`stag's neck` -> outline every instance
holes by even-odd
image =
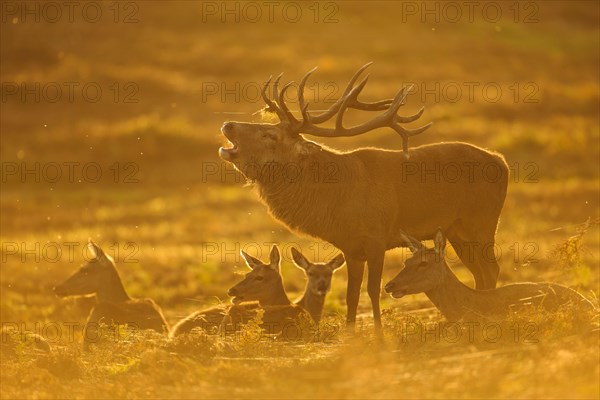
[[[348,178],[352,173],[346,160],[347,155],[335,153],[324,149],[295,164],[298,169],[291,177],[290,169],[280,168],[272,174],[267,174],[256,181],[261,199],[267,204],[272,215],[292,229],[301,231],[333,243],[335,232],[339,231],[338,226],[329,226],[336,221],[330,216],[339,209],[340,197],[340,187],[348,184],[352,180]]]
[[[107,283],[104,287],[97,291],[96,296],[98,303],[107,302],[116,303],[123,302],[131,300],[125,289],[119,276],[116,270],[114,270],[114,273],[112,273]]]
[[[311,316],[314,322],[318,324],[321,318],[324,306],[325,296],[318,295],[311,292],[307,287],[303,296],[303,297],[295,303],[305,309]]]
[[[261,301],[259,305],[263,306],[290,305],[292,304],[288,297],[286,293],[282,282],[278,286],[269,292],[269,298],[265,301]]]
[[[458,321],[469,312],[473,312],[476,314],[485,314],[486,303],[490,300],[487,291],[477,291],[463,284],[454,274],[447,265],[445,265],[446,271],[445,277],[442,283],[437,287],[424,293],[430,300],[449,321]]]

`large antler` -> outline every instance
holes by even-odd
[[[424,131],[431,126],[431,122],[424,126],[416,129],[405,129],[399,124],[415,121],[424,113],[424,106],[413,116],[404,117],[397,115],[397,111],[404,103],[407,95],[412,87],[403,87],[394,98],[371,103],[364,103],[358,100],[358,96],[368,81],[368,74],[357,86],[353,86],[360,75],[371,63],[367,63],[356,72],[350,80],[342,95],[328,110],[318,115],[311,115],[308,111],[308,105],[304,98],[304,88],[309,77],[317,68],[310,70],[302,79],[298,88],[298,100],[303,120],[296,119],[285,104],[284,97],[286,91],[294,81],[290,82],[279,91],[278,86],[282,74],[277,77],[273,84],[273,97],[275,101],[269,99],[266,92],[272,78],[271,76],[262,89],[262,96],[267,106],[266,111],[276,112],[281,121],[285,121],[289,123],[293,132],[298,133],[305,133],[317,136],[328,137],[356,136],[381,127],[389,127],[395,130],[403,139],[403,151],[408,158],[408,138]],[[366,111],[385,111],[366,123],[349,128],[343,127],[343,116],[348,108]],[[330,119],[337,114],[335,128],[324,128],[317,125]]]

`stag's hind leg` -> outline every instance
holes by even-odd
[[[380,300],[382,275],[385,253],[385,249],[381,248],[376,248],[367,253],[368,273],[368,293],[371,301],[375,328],[377,333],[381,333],[381,329],[382,325],[381,321]]]
[[[447,230],[446,235],[452,246],[465,266],[470,270],[475,279],[475,284],[477,289],[490,289],[495,288],[499,272],[499,265],[493,251],[495,242],[495,228],[476,231],[466,227],[462,221],[457,221]]]
[[[478,285],[476,289],[492,289],[496,287],[497,282],[500,270],[500,267],[498,261],[498,256],[495,252],[495,226],[494,228],[486,231],[479,231],[476,240],[479,244],[479,250],[476,254],[478,258],[478,263],[481,267],[481,271],[483,276],[483,283],[480,288]]]
[[[355,324],[357,311],[364,271],[365,261],[354,259],[344,253],[346,261],[348,276],[346,299],[347,305],[347,328],[353,329]]]

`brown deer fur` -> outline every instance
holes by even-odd
[[[61,297],[95,295],[97,303],[91,310],[83,330],[84,342],[84,348],[98,338],[98,323],[119,325],[126,324],[130,327],[140,329],[151,329],[161,333],[168,332],[168,325],[159,306],[151,299],[133,299],[126,293],[112,258],[105,254],[99,246],[90,240],[88,246],[94,258],[63,283],[54,288],[54,292]]]
[[[396,299],[408,294],[414,294],[424,292],[450,323],[462,320],[492,320],[505,318],[512,312],[525,307],[538,307],[552,312],[564,305],[573,305],[577,311],[591,311],[595,309],[590,301],[576,291],[562,285],[551,283],[516,283],[489,290],[478,290],[470,288],[460,282],[450,269],[444,259],[444,251],[446,240],[441,232],[438,232],[435,239],[435,249],[427,249],[415,239],[411,239],[412,257],[406,261],[404,269],[384,287]]]
[[[303,308],[291,302],[286,293],[280,271],[280,254],[278,248],[274,244],[270,254],[270,263],[266,264],[244,252],[242,253],[251,270],[244,279],[229,290],[228,294],[233,297],[233,305],[229,310],[221,325],[221,331],[239,330],[241,326],[257,316],[259,310],[263,311],[261,327],[269,334],[275,334],[284,331],[289,324],[295,324],[310,320],[310,314]],[[247,302],[259,296],[264,298],[256,302]]]
[[[270,79],[264,85],[262,95],[267,111],[275,112],[280,120],[279,124],[226,122],[221,130],[231,144],[218,149],[221,158],[231,163],[250,180],[256,182],[261,197],[268,206],[271,214],[290,228],[328,241],[343,251],[348,267],[347,308],[347,322],[354,325],[364,270],[364,262],[368,263],[368,292],[371,300],[376,330],[381,327],[379,299],[385,251],[403,245],[399,236],[400,228],[408,229],[419,239],[432,239],[438,226],[444,231],[464,263],[474,275],[477,289],[495,288],[500,266],[493,257],[486,257],[486,251],[494,245],[498,221],[507,190],[508,166],[501,155],[464,143],[442,143],[412,148],[408,154],[408,138],[426,130],[431,124],[411,130],[400,125],[417,120],[423,114],[423,108],[412,116],[404,117],[397,114],[398,109],[404,104],[408,90],[403,87],[394,98],[373,103],[362,103],[357,97],[367,83],[367,77],[354,86],[359,75],[371,64],[369,62],[355,73],[339,100],[321,115],[310,115],[303,93],[305,84],[314,69],[305,75],[298,87],[298,101],[302,117],[299,121],[290,111],[284,100],[288,84],[278,91],[279,76],[273,81],[272,98],[267,95]],[[391,128],[403,138],[403,152],[370,148],[347,152],[339,152],[304,139],[300,133],[326,137],[355,136],[382,127]],[[343,126],[344,113],[349,108],[367,111],[384,111],[367,122],[348,129]],[[335,117],[335,129],[316,126]]]
[[[486,259],[482,250],[494,244],[498,220],[506,195],[508,168],[502,156],[465,143],[447,143],[428,145],[411,149],[409,161],[400,152],[369,148],[342,153],[311,142],[286,130],[286,125],[225,123],[222,131],[234,146],[234,153],[221,152],[221,156],[232,163],[250,179],[256,182],[261,197],[268,206],[271,214],[291,228],[328,241],[343,251],[349,274],[347,296],[348,314],[347,319],[350,324],[355,320],[365,260],[369,267],[368,291],[372,303],[376,325],[380,322],[379,297],[385,250],[404,245],[400,237],[400,229],[409,229],[420,240],[432,238],[439,226],[443,229],[463,261],[475,276],[477,288],[494,288],[500,268],[495,259]],[[426,173],[429,171],[441,171],[449,165],[459,165],[460,173],[455,182],[441,176],[441,172]],[[499,173],[494,179],[484,179],[485,169]],[[291,164],[296,172],[292,180],[285,168]]]
[[[193,313],[176,324],[171,331],[171,336],[189,332],[193,329],[199,327],[207,331],[216,330],[222,325],[224,317],[231,313],[237,321],[246,321],[252,318],[260,307],[268,309],[263,316],[263,320],[268,326],[271,322],[286,318],[285,313],[294,310],[287,317],[294,319],[301,313],[295,308],[290,308],[287,296],[282,289],[282,279],[270,271],[279,271],[279,258],[273,251],[278,251],[275,247],[272,251],[272,259],[268,265],[242,251],[242,255],[252,272],[240,284],[230,290],[230,294],[239,296],[233,300],[236,304],[245,303],[232,310],[230,305],[221,305]],[[304,308],[308,312],[315,323],[319,323],[323,309],[325,297],[330,288],[333,271],[343,265],[343,256],[339,255],[327,263],[311,263],[296,249],[292,247],[292,252],[296,265],[306,273],[308,278],[303,297],[294,304]],[[266,267],[271,267],[270,270],[265,270],[273,279],[266,282],[253,279]],[[247,304],[252,301],[253,305]],[[244,294],[240,294],[243,290]]]

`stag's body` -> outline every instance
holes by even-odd
[[[442,233],[438,232],[434,249],[427,249],[415,239],[411,239],[414,255],[406,261],[406,267],[385,286],[386,291],[398,298],[408,294],[425,293],[431,301],[450,322],[500,320],[523,308],[530,307],[541,308],[549,312],[556,312],[561,306],[570,305],[577,311],[587,312],[595,310],[592,303],[576,291],[560,284],[544,282],[539,284],[530,282],[509,284],[495,289],[483,290],[472,289],[462,283],[449,268],[444,258],[445,239]]]
[[[298,93],[303,120],[298,122],[289,112],[283,101],[284,90],[277,94],[277,83],[273,89],[277,104],[268,99],[263,90],[263,96],[269,108],[277,112],[282,122],[278,124],[265,124],[230,122],[223,124],[222,132],[234,146],[220,149],[221,158],[233,163],[247,178],[256,182],[261,197],[268,206],[272,215],[290,228],[328,241],[343,251],[348,267],[347,322],[354,324],[366,260],[369,268],[368,288],[376,327],[381,326],[379,302],[383,264],[386,250],[403,245],[399,232],[407,228],[419,239],[431,239],[439,226],[443,229],[465,264],[474,275],[477,288],[494,288],[500,268],[497,261],[485,251],[493,248],[498,221],[507,190],[508,166],[501,155],[464,143],[442,143],[412,148],[407,159],[407,137],[422,132],[430,125],[411,131],[401,128],[398,123],[414,121],[421,115],[423,110],[409,118],[395,115],[405,96],[404,88],[394,99],[375,103],[362,103],[356,98],[366,83],[366,79],[356,86],[352,86],[364,66],[351,80],[342,98],[321,116],[310,116],[301,94],[308,75],[303,78]],[[385,126],[393,127],[404,139],[404,152],[368,148],[347,152],[339,152],[306,140],[298,133],[306,133],[321,136],[352,136]],[[368,111],[385,110],[384,114],[360,126],[347,129],[341,124],[345,108],[355,108]],[[336,112],[337,117],[335,130],[314,126],[332,117]],[[289,175],[288,165],[293,165],[293,180]]]
[[[132,328],[141,329],[150,329],[161,333],[168,332],[168,325],[159,306],[150,298],[138,299],[131,298],[126,292],[112,259],[103,252],[100,247],[90,241],[89,247],[94,255],[94,259],[69,278],[65,282],[53,289],[58,296],[76,296],[95,295],[97,303],[90,312],[83,330],[84,348],[98,339],[98,329],[100,322],[109,325],[127,325]]]
[[[323,147],[311,154],[295,160],[303,173],[295,175],[296,182],[286,181],[286,177],[272,174],[256,179],[260,194],[273,216],[291,228],[328,241],[343,251],[346,257],[366,261],[371,248],[387,250],[403,245],[400,235],[402,227],[411,226],[416,238],[431,238],[439,226],[458,240],[461,236],[467,240],[493,242],[497,221],[506,195],[507,167],[503,158],[499,155],[465,143],[443,143],[412,148],[410,160],[406,160],[401,152],[370,148],[342,153]],[[490,166],[505,174],[496,180],[474,182],[468,171],[469,167],[459,160],[465,160],[485,166]],[[461,176],[451,183],[439,173],[427,173],[451,164],[462,166]],[[330,177],[315,178],[313,170],[327,171],[328,166],[335,166],[337,172]],[[483,281],[486,272],[482,267],[480,271],[472,271]],[[471,171],[477,176],[483,173],[481,168],[472,167]],[[427,210],[427,218],[422,217]]]

